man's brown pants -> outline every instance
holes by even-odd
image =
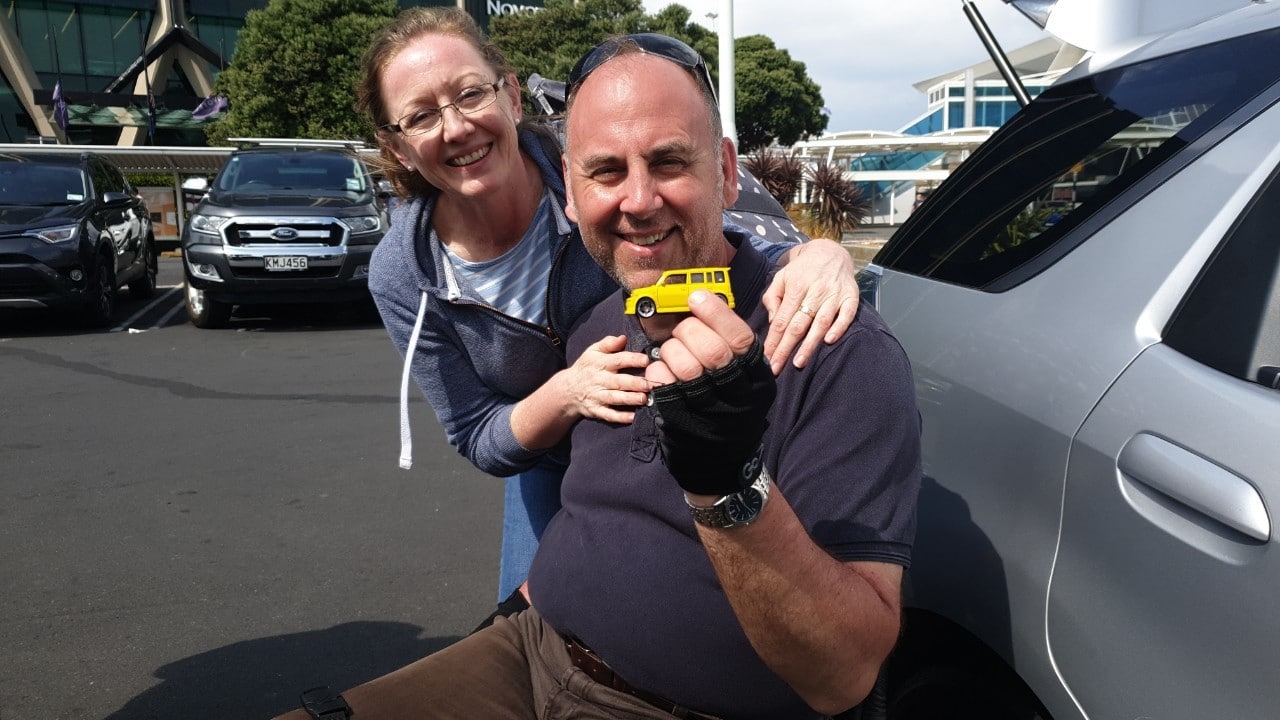
[[[417,662],[342,693],[354,712],[354,720],[421,720],[425,719],[496,720],[632,720],[670,720],[670,715],[638,699],[595,682],[571,662],[563,640],[532,608],[507,618],[498,617],[493,625]],[[309,720],[308,714],[300,709],[280,716],[275,720]]]

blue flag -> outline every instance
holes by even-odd
[[[55,85],[52,96],[54,106],[53,117],[55,123],[65,135],[67,131],[69,124],[68,106],[62,94],[60,80]]]

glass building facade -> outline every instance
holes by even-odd
[[[0,136],[3,142],[31,142],[45,135],[19,96],[22,78],[30,81],[35,107],[48,113],[53,89],[59,85],[64,96],[72,99],[67,141],[78,144],[116,144],[124,127],[147,127],[150,111],[145,97],[135,96],[133,85],[115,90],[113,99],[107,89],[139,61],[158,16],[163,10],[164,0],[113,0],[109,2],[54,2],[47,0],[6,0],[2,20],[18,42],[17,62],[6,63],[0,88]],[[204,47],[203,52],[226,63],[234,51],[235,40],[248,10],[265,5],[265,1],[239,0],[186,0],[183,4],[185,27]],[[175,70],[151,88],[157,104],[154,144],[184,145],[203,144],[204,135],[190,113],[202,98],[185,73]],[[216,76],[220,63],[208,63],[208,81]],[[145,76],[147,80],[155,79],[154,69]]]
[[[97,2],[58,2],[50,0],[0,0],[0,40],[6,51],[0,58],[0,143],[53,142],[49,117],[53,108],[52,92],[57,85],[69,100],[69,123],[64,141],[75,144],[135,144],[137,138],[122,131],[140,128],[145,138],[152,115],[145,90],[140,91],[132,79],[142,76],[150,87],[156,106],[154,131],[146,144],[186,146],[206,144],[201,122],[190,116],[221,69],[232,60],[238,35],[250,10],[267,7],[267,0],[113,0]],[[543,0],[400,0],[399,7],[445,5],[464,7],[485,28],[491,16],[540,8]],[[157,46],[157,30],[165,31],[163,43],[182,45],[183,51],[199,57],[198,63],[164,63],[153,57],[144,76],[136,73],[145,49]],[[185,69],[196,67],[199,77],[189,77]]]
[[[871,204],[869,224],[895,225],[910,215],[918,192],[927,192],[945,177],[981,140],[1015,116],[1021,109],[1014,93],[992,62],[983,62],[916,83],[915,87],[927,96],[927,110],[894,131],[848,131],[794,144],[793,148],[801,157],[828,160],[850,174],[862,174],[856,181],[863,195]],[[1029,97],[1035,97],[1045,91],[1073,62],[1076,51],[1057,40],[1047,38],[1015,50],[1008,57]]]
[[[1021,107],[1005,82],[1001,81],[984,81],[974,86],[974,114],[972,122],[965,122],[966,88],[962,81],[945,83],[930,92],[930,110],[899,131],[908,135],[923,135],[973,127],[1000,127],[1012,117]],[[1046,89],[1048,83],[1025,83],[1025,89],[1030,97],[1035,97]]]

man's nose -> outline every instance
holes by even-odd
[[[625,213],[643,217],[651,214],[661,208],[662,202],[657,186],[652,175],[645,170],[629,172],[623,188],[623,196],[620,210]]]

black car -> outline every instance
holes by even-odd
[[[193,213],[182,234],[188,317],[200,329],[226,325],[236,305],[327,302],[370,303],[367,280],[370,256],[389,224],[383,197],[352,144],[338,141],[260,139],[232,154]]]
[[[127,284],[132,296],[145,298],[155,294],[157,262],[150,216],[146,206],[119,169],[101,157],[88,153],[48,154],[0,153],[0,308],[59,308],[73,311],[88,324],[102,327],[110,322],[117,288]]]

